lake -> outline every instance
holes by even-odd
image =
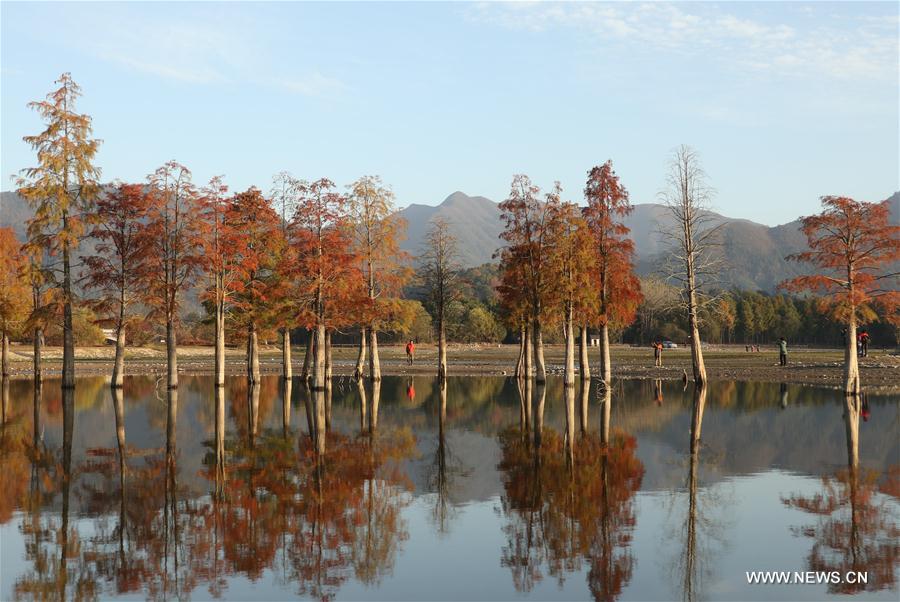
[[[328,392],[312,393],[297,379],[286,385],[278,376],[265,376],[258,387],[234,376],[217,395],[210,376],[181,375],[178,392],[170,394],[151,376],[128,376],[122,393],[113,392],[104,378],[80,378],[74,395],[61,393],[58,380],[46,379],[37,392],[32,380],[13,380],[4,387],[0,459],[0,600],[44,598],[342,599],[811,600],[843,598],[896,600],[900,550],[900,396],[869,394],[849,413],[839,391],[765,383],[713,382],[702,395],[678,382],[618,381],[608,396],[592,386],[567,391],[556,377],[540,388],[499,377],[452,377],[444,388],[430,378],[386,377],[378,388],[337,378]],[[748,584],[749,571],[787,571],[792,583]]]

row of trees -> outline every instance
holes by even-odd
[[[60,315],[63,327],[63,387],[74,387],[74,298],[79,279],[88,292],[92,308],[115,323],[116,351],[113,386],[122,385],[126,332],[144,314],[165,324],[169,388],[177,386],[177,331],[185,295],[196,288],[214,326],[216,384],[223,385],[225,336],[246,339],[248,378],[259,380],[259,332],[280,331],[285,378],[291,378],[291,330],[305,327],[310,333],[303,370],[317,390],[325,387],[331,375],[331,344],[334,333],[358,331],[360,344],[355,373],[377,382],[381,377],[377,338],[403,315],[408,323],[416,312],[400,297],[413,275],[410,258],[398,248],[406,226],[396,215],[393,192],[375,176],[364,176],[342,191],[328,178],[308,182],[280,172],[268,196],[256,187],[232,194],[219,176],[197,187],[188,168],[174,161],[157,168],[144,182],[101,185],[93,160],[100,142],[92,137],[91,118],[74,108],[81,90],[67,73],[44,101],[31,103],[47,124],[40,134],[24,138],[36,150],[38,166],[22,170],[17,189],[35,210],[22,251],[3,233],[5,284],[0,302],[4,349],[12,322],[24,322],[33,332],[36,377],[40,377],[42,330]],[[544,332],[549,325],[561,325],[566,346],[565,384],[575,385],[575,328],[580,331],[580,374],[589,379],[588,328],[601,332],[600,377],[608,385],[611,378],[610,331],[620,332],[638,320],[640,338],[663,312],[652,308],[660,293],[668,295],[665,315],[676,322],[691,346],[693,380],[706,382],[700,334],[753,338],[780,327],[786,336],[797,321],[787,299],[711,294],[719,271],[718,230],[708,206],[712,193],[694,150],[680,146],[673,155],[663,196],[675,224],[661,234],[671,242],[665,285],[643,288],[634,273],[634,243],[623,220],[632,210],[627,191],[609,161],[588,171],[584,194],[586,207],[564,199],[559,183],[544,193],[525,175],[514,175],[509,196],[499,205],[504,226],[497,289],[500,318],[509,330],[520,333],[516,376],[545,381]],[[900,228],[890,224],[887,204],[860,203],[845,197],[823,197],[823,213],[802,219],[810,250],[791,258],[817,266],[817,273],[784,283],[786,290],[820,292],[819,308],[846,326],[847,391],[858,391],[855,326],[872,318],[876,303],[884,321],[898,323],[897,273],[889,267],[900,258]],[[438,376],[447,376],[446,335],[458,319],[465,289],[449,223],[435,221],[418,262],[420,295],[431,316],[438,345]],[[469,306],[465,318],[491,338],[500,334],[491,315]],[[93,239],[93,250],[85,255],[83,272],[73,268],[73,257],[82,237]]]

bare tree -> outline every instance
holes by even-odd
[[[458,259],[457,241],[450,231],[449,222],[439,218],[433,221],[424,241],[424,248],[420,257],[419,274],[432,303],[436,320],[438,339],[438,379],[444,379],[447,375],[445,310],[448,304],[459,296],[460,265]]]
[[[688,146],[683,145],[676,149],[670,162],[666,189],[659,194],[667,206],[674,222],[661,230],[662,237],[669,242],[669,259],[665,267],[667,278],[677,283],[681,289],[680,306],[688,315],[694,382],[702,387],[706,382],[706,372],[703,358],[699,331],[701,309],[713,299],[702,292],[708,289],[721,267],[717,254],[720,223],[715,224],[715,215],[708,209],[714,192],[707,182],[707,177],[701,166],[696,152]]]

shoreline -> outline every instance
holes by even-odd
[[[777,351],[744,352],[743,346],[719,346],[704,351],[709,380],[759,381],[792,384],[809,384],[830,387],[840,387],[843,377],[842,349],[799,349],[789,352],[789,366],[779,367]],[[662,367],[654,368],[651,349],[615,346],[610,350],[614,378],[680,380],[684,370],[691,374],[689,349],[665,350]],[[448,346],[449,376],[513,376],[518,351],[518,345],[455,345]],[[382,376],[430,376],[436,373],[436,347],[422,344],[418,347],[414,366],[407,365],[402,346],[382,346],[381,351]],[[876,349],[866,358],[860,358],[860,369],[863,385],[868,390],[895,389],[900,391],[900,356]],[[157,375],[166,373],[165,352],[157,348],[133,348],[126,351],[125,375]],[[113,347],[83,347],[76,349],[76,376],[110,375],[113,364]],[[213,347],[179,347],[179,372],[187,374],[213,374]],[[13,345],[10,355],[10,377],[27,378],[33,375],[30,346]],[[336,347],[333,351],[333,375],[347,377],[355,371],[357,349],[353,347]],[[275,346],[261,346],[261,371],[263,375],[282,374],[281,349]],[[548,375],[563,375],[564,350],[561,345],[546,345],[545,350]],[[226,351],[226,375],[245,374],[244,350],[231,348]],[[58,376],[61,369],[61,347],[46,349],[43,370],[44,377]],[[294,378],[302,373],[304,348],[292,347]],[[591,347],[591,372],[595,379],[599,370],[597,350]]]

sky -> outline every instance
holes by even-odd
[[[3,190],[13,189],[11,176],[37,160],[21,137],[41,131],[41,119],[25,105],[48,94],[59,74],[68,70],[84,90],[78,109],[93,116],[94,135],[104,141],[96,159],[104,180],[138,181],[171,158],[189,166],[199,184],[221,173],[234,191],[254,185],[268,192],[273,174],[285,170],[305,179],[327,177],[342,186],[365,174],[378,174],[394,189],[399,207],[415,203],[435,205],[456,190],[500,201],[508,195],[512,174],[525,173],[546,190],[560,180],[566,198],[580,202],[587,170],[610,159],[635,203],[657,202],[673,149],[684,143],[698,151],[720,213],[773,225],[815,212],[821,195],[845,195],[868,201],[881,200],[900,189],[900,3],[538,3],[20,3],[0,3],[0,168]]]

